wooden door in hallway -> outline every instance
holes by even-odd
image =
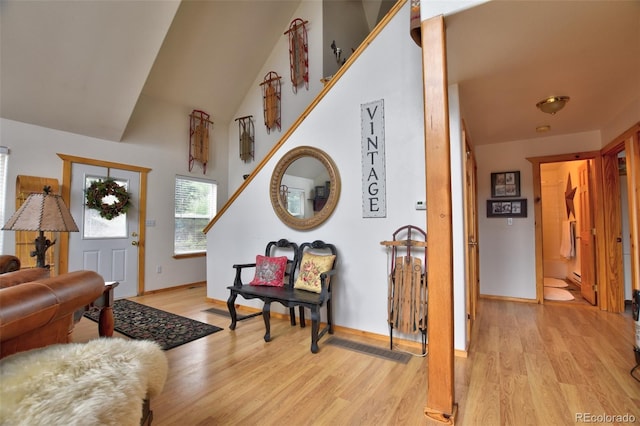
[[[579,178],[579,185],[578,194],[580,209],[580,217],[578,222],[579,228],[580,261],[581,275],[581,293],[584,299],[593,305],[596,305],[597,301],[595,265],[594,228],[592,212],[593,212],[593,207],[591,202],[590,191],[591,184],[590,161],[586,161],[578,170]]]
[[[466,139],[466,131],[463,131],[465,142],[466,155],[465,170],[465,235],[468,245],[466,263],[466,279],[467,295],[466,299],[467,319],[467,347],[469,347],[472,327],[476,317],[476,309],[478,301],[479,285],[479,260],[478,229],[477,214],[478,210],[477,205],[477,169],[475,157],[470,144]]]

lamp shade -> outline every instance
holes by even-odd
[[[14,214],[1,230],[28,231],[76,232],[78,232],[78,228],[68,208],[60,196],[46,193],[34,193],[29,195],[24,203]]]

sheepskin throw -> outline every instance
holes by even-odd
[[[162,391],[168,373],[168,362],[165,354],[155,342],[115,338],[102,338],[83,343],[60,344],[15,354],[0,360],[0,425],[139,425],[145,396],[153,397]]]

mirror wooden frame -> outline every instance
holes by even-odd
[[[310,146],[301,146],[291,150],[284,155],[276,165],[272,174],[270,185],[270,196],[272,205],[275,212],[282,222],[292,228],[299,230],[307,230],[315,228],[327,220],[336,208],[340,194],[341,184],[339,173],[337,168],[331,157],[321,150]],[[330,190],[326,205],[312,217],[303,219],[297,218],[291,215],[283,204],[279,195],[281,182],[284,175],[289,166],[298,159],[308,157],[314,158],[321,162],[328,172],[330,183]]]

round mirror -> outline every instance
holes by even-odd
[[[303,230],[311,229],[323,223],[333,212],[337,204],[340,192],[340,178],[334,162],[326,153],[316,148],[305,146],[301,146],[286,153],[276,166],[272,175],[270,187],[270,194],[271,202],[276,213],[283,222],[294,229]]]

